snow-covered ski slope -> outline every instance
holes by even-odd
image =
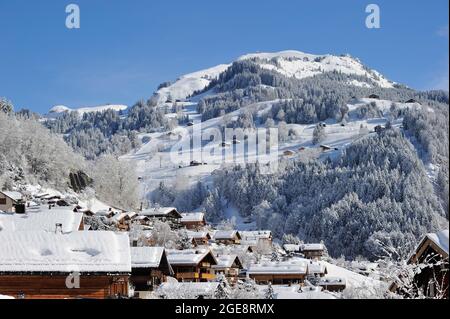
[[[232,139],[225,139],[226,145],[220,147],[218,141],[211,142],[193,143],[192,147],[180,149],[179,145],[189,145],[192,133],[208,136],[216,129],[223,125],[225,121],[229,122],[237,119],[240,114],[247,111],[260,116],[268,111],[281,100],[260,102],[243,107],[231,113],[201,122],[201,114],[197,113],[197,104],[202,97],[215,95],[214,90],[204,91],[208,85],[231,65],[223,64],[215,67],[182,76],[171,84],[158,90],[155,94],[158,106],[170,109],[174,105],[181,109],[184,116],[188,115],[192,126],[181,125],[168,132],[144,133],[140,136],[144,142],[142,147],[122,157],[123,160],[132,161],[135,165],[142,184],[142,191],[147,194],[156,189],[161,182],[176,188],[183,189],[201,181],[209,185],[212,181],[213,172],[221,167],[238,163],[257,162],[257,154],[245,146],[249,142],[241,141],[235,146]],[[294,124],[287,124],[287,130],[296,132],[295,137],[284,141],[278,141],[276,157],[271,157],[272,161],[299,159],[311,157],[337,157],[349,145],[356,140],[373,133],[376,126],[383,125],[390,119],[394,126],[401,127],[402,118],[394,120],[389,116],[393,101],[365,97],[348,101],[349,117],[345,125],[332,119],[325,121],[326,138],[318,145],[312,145],[313,130],[318,123],[308,125]],[[386,88],[392,87],[394,83],[388,80],[376,71],[368,69],[359,60],[349,56],[313,55],[295,51],[284,51],[275,53],[258,53],[241,56],[238,60],[253,59],[263,67],[269,68],[287,76],[301,79],[323,72],[333,71],[364,76],[372,81],[374,85]],[[382,114],[376,118],[361,119],[353,113],[359,108],[373,102]],[[396,103],[396,108],[421,107],[418,103]],[[233,150],[233,161],[223,161],[226,150]],[[167,118],[176,118],[180,114],[167,113]],[[357,81],[348,85],[368,85]],[[209,146],[215,149],[206,153],[204,149]],[[205,165],[190,165],[192,160]],[[319,145],[330,147],[325,152]],[[256,123],[257,128],[261,129],[265,125]],[[203,90],[202,94],[192,95]]]

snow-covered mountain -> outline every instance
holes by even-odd
[[[50,109],[48,114],[51,116],[56,116],[59,114],[73,112],[78,112],[81,116],[85,113],[102,112],[108,110],[112,110],[117,111],[117,112],[126,110],[129,107],[125,105],[115,104],[108,104],[106,105],[102,105],[89,107],[71,108],[68,107],[63,105],[57,105],[53,107]]]
[[[348,55],[334,56],[336,55],[319,55],[309,54],[298,51],[290,50],[272,53],[254,53],[241,56],[235,61],[254,60],[261,68],[275,71],[285,76],[301,79],[327,72],[340,72],[344,74],[363,76],[370,80],[374,86],[378,86],[384,88],[392,88],[395,83],[387,79],[377,71],[368,68],[361,63],[361,61]],[[230,64],[221,64],[214,67],[181,76],[173,83],[165,87],[159,89],[155,94],[156,102],[160,104],[168,101],[183,100],[189,97],[195,93],[204,89],[210,84],[213,79],[216,79],[232,65]],[[347,84],[356,86],[371,87],[369,83],[353,80]]]

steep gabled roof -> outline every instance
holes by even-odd
[[[184,250],[167,250],[167,256],[169,263],[173,266],[195,266],[197,265],[208,256],[211,256],[214,264],[217,264],[217,260],[214,256],[209,249],[188,249]]]
[[[10,191],[0,191],[0,193],[1,193],[7,197],[13,200],[13,201],[17,201],[22,200],[23,197],[21,193],[20,192]]]
[[[132,268],[158,268],[165,252],[165,247],[131,247],[131,264]]]

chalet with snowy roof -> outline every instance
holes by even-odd
[[[188,229],[192,230],[193,229],[197,229],[197,230],[202,228],[207,225],[206,224],[205,214],[202,212],[198,212],[194,213],[182,213],[181,224]]]
[[[237,255],[216,255],[217,265],[213,265],[212,267],[216,275],[223,274],[230,284],[234,285],[238,281],[239,272],[243,267],[242,263]]]
[[[306,257],[304,258],[313,259],[321,259],[323,256],[325,252],[325,245],[320,243],[311,243],[309,244],[304,244],[300,245],[300,253],[301,253]]]
[[[346,287],[346,280],[345,278],[333,277],[328,277],[328,276],[320,279],[319,283],[318,281],[318,286],[322,287],[325,290],[332,292],[336,292],[343,291]]]
[[[128,234],[122,233],[117,233],[105,231],[88,232],[84,231],[65,234],[57,232],[29,231],[1,231],[0,236],[0,287],[0,293],[12,296],[29,299],[95,298],[100,299],[121,296],[128,296],[128,279],[131,272],[131,259]]]
[[[166,281],[167,276],[173,276],[173,271],[171,266],[168,261],[164,247],[131,247],[131,274],[130,281],[134,286],[137,293],[141,292],[152,291],[161,284]]]
[[[156,292],[157,296],[162,299],[174,299],[178,298],[195,299],[213,299],[218,289],[220,282],[166,282],[159,287]]]
[[[259,231],[241,231],[240,234],[242,238],[241,243],[242,244],[248,245],[261,250],[266,250],[268,251],[272,249],[272,232],[268,230],[261,230]]]
[[[181,282],[203,282],[213,280],[215,279],[214,271],[212,270],[212,266],[217,265],[217,261],[210,249],[188,249],[186,250],[167,250],[168,260],[173,269],[175,278]]]
[[[49,209],[46,207],[41,207],[37,210],[29,211],[25,214],[5,213],[0,213],[0,233],[6,231],[35,231],[54,232],[58,226],[62,233],[67,233],[84,230],[84,225],[83,214],[79,213],[74,213],[71,209],[63,208],[55,208]]]
[[[189,238],[193,238],[192,239],[193,244],[197,246],[208,245],[210,240],[211,240],[211,236],[210,236],[209,232],[205,231],[188,231],[187,235],[188,233]]]
[[[327,270],[327,267],[323,264],[320,262],[315,261],[311,260],[304,260],[308,263],[308,267],[307,276],[310,277],[323,277],[328,274]]]
[[[181,223],[182,215],[178,212],[176,208],[172,207],[158,207],[154,208],[150,208],[145,210],[140,211],[139,214],[141,216],[146,216],[151,219],[157,219],[161,221],[170,223],[172,227],[180,227]]]
[[[420,242],[415,251],[408,261],[409,264],[417,264],[421,269],[413,278],[416,289],[404,291],[397,281],[392,283],[389,289],[393,292],[396,292],[407,297],[415,297],[420,292],[425,296],[431,298],[436,298],[438,297],[448,299],[449,295],[449,230],[443,230],[436,233],[427,233]]]
[[[308,269],[308,263],[304,261],[287,261],[285,262],[264,262],[260,264],[255,264],[250,266],[247,272],[248,276],[253,279],[259,284],[266,284],[271,283],[275,285],[292,284],[302,284],[305,280],[307,275]]]
[[[214,237],[214,241],[219,244],[231,245],[234,244],[240,244],[240,242],[242,238],[240,234],[237,230],[220,230],[215,232]]]
[[[12,191],[0,191],[0,211],[8,212],[12,212],[15,211],[15,207],[23,200],[22,194],[18,192]]]

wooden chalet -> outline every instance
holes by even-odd
[[[164,222],[168,222],[172,227],[177,228],[181,227],[181,223],[182,215],[178,212],[176,208],[172,207],[157,207],[155,208],[151,208],[138,212],[139,216],[145,216],[151,219],[157,219]]]
[[[22,202],[23,198],[21,193],[13,191],[0,191],[0,211],[9,212],[14,212],[15,210],[16,205],[17,205]]]
[[[304,244],[300,245],[300,253],[301,253],[306,257],[304,258],[313,259],[321,259],[323,256],[325,252],[325,246],[322,244],[310,243],[312,244]]]
[[[259,248],[257,249],[271,251],[272,249],[272,242],[273,238],[272,236],[272,232],[268,230],[261,230],[259,231],[244,231],[240,232],[241,238],[242,236],[241,244],[246,245],[252,246],[253,248],[254,249]]]
[[[203,282],[210,281],[215,279],[214,271],[212,270],[212,266],[217,265],[217,261],[215,257],[209,249],[188,249],[186,250],[168,250],[167,252],[168,260],[173,269],[175,278],[181,282]]]
[[[332,292],[338,292],[343,291],[346,287],[346,282],[345,278],[331,277],[322,277],[317,285],[321,287],[325,290]]]
[[[200,212],[196,213],[185,213],[181,214],[182,218],[181,219],[181,224],[185,227],[190,230],[197,229],[197,230],[202,228],[207,225],[206,224],[205,214],[203,212]]]
[[[209,232],[205,231],[188,231],[188,234],[189,238],[192,238],[192,243],[197,246],[208,245],[210,240],[211,240],[211,236],[210,236]]]
[[[153,291],[157,287],[164,282],[166,282],[167,276],[173,276],[173,270],[168,261],[164,247],[131,247],[131,274],[130,281],[133,285],[135,291],[139,296],[139,292]]]
[[[239,272],[243,267],[242,263],[237,255],[219,255],[215,257],[217,258],[217,265],[212,266],[213,269],[216,275],[221,274],[225,276],[229,283],[233,285],[237,283],[239,274]]]
[[[439,232],[426,234],[417,247],[415,251],[408,261],[409,264],[417,264],[421,269],[413,278],[415,289],[407,291],[404,291],[396,281],[389,286],[390,291],[398,293],[406,297],[411,298],[416,297],[420,293],[429,298],[449,298],[449,230],[443,230]]]
[[[234,244],[240,244],[240,242],[242,238],[240,234],[237,230],[220,230],[215,232],[214,237],[214,241],[219,244],[231,245]]]
[[[128,280],[131,270],[131,261],[128,235],[106,231],[90,232],[83,231],[66,234],[38,231],[0,231],[0,293],[18,298],[33,299],[51,299],[90,298],[101,299],[128,296]]]
[[[257,284],[266,284],[271,283],[275,285],[294,284],[303,284],[307,276],[308,267],[308,263],[304,261],[291,261],[287,262],[268,262],[260,264],[255,264],[250,266],[246,274],[252,279],[254,279]]]

